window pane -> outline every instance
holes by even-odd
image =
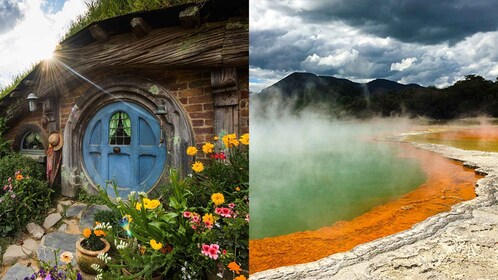
[[[41,141],[41,139],[40,134],[36,132],[31,131],[27,133],[26,133],[21,143],[21,150],[44,150],[44,147]]]
[[[123,112],[117,112],[111,116],[109,127],[109,143],[112,145],[130,145],[131,141],[131,121],[129,115]]]

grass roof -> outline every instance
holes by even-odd
[[[201,3],[207,0],[94,0],[87,4],[88,8],[87,12],[83,15],[78,17],[71,22],[68,32],[59,40],[61,41],[75,34],[89,25],[94,22],[104,20],[110,18],[135,12],[152,10],[190,3]],[[17,87],[21,82],[36,66],[39,62],[35,63],[28,69],[15,76],[14,81],[10,84],[4,87],[0,87],[0,100]]]

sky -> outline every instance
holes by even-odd
[[[384,78],[406,84],[416,83],[426,86],[446,87],[470,74],[479,75],[494,81],[498,75],[498,17],[496,11],[498,0],[387,0],[383,1],[365,0],[255,0],[250,2],[250,92],[257,92],[273,84],[293,72],[309,72],[317,74],[345,78],[362,83],[378,78]]]
[[[12,82],[14,76],[28,69],[34,64],[50,56],[60,39],[68,29],[70,21],[86,11],[87,7],[85,3],[91,0],[0,0],[0,88],[4,87]]]

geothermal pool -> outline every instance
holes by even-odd
[[[409,144],[393,143],[374,140],[409,130],[411,124],[403,119],[391,120],[375,120],[363,123],[351,121],[329,121],[318,116],[294,117],[287,116],[284,121],[270,119],[252,120],[251,136],[254,140],[251,149],[250,175],[251,186],[250,267],[251,273],[277,267],[313,261],[335,253],[349,250],[360,244],[407,229],[430,216],[450,209],[451,205],[475,197],[474,184],[479,177],[471,170],[463,168],[460,163],[452,162],[436,154],[416,149]]]

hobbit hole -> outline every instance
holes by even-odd
[[[139,12],[96,22],[61,42],[51,61],[43,61],[13,90],[0,101],[0,110],[10,129],[5,135],[7,139],[16,139],[15,147],[42,147],[31,139],[24,127],[36,127],[44,150],[38,150],[50,171],[50,177],[61,184],[63,195],[73,197],[80,188],[87,187],[89,192],[95,192],[95,185],[104,185],[106,180],[117,179],[123,195],[132,190],[150,191],[167,180],[168,168],[177,168],[186,173],[190,172],[190,160],[184,150],[189,146],[211,141],[213,137],[223,131],[238,134],[248,133],[248,25],[246,1],[211,0],[198,7],[199,19],[191,22],[180,17],[181,12],[193,6],[188,4],[150,11]],[[48,136],[60,132],[61,147],[47,155]],[[35,93],[41,106],[31,113],[26,99],[30,93]],[[206,157],[200,156],[195,160],[206,161]],[[157,113],[160,105],[165,111]]]

